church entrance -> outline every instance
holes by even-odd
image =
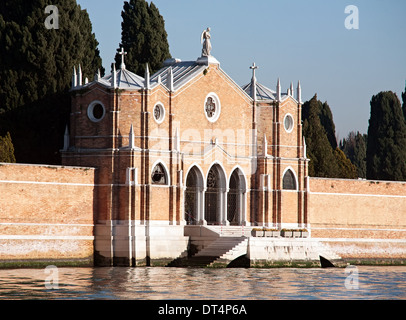
[[[219,224],[226,224],[225,213],[226,204],[227,200],[226,193],[226,178],[224,173],[221,167],[216,163],[209,171],[207,178],[207,187],[205,195],[205,216],[207,223],[212,225]]]
[[[227,219],[230,225],[240,225],[244,221],[245,211],[245,197],[246,189],[244,177],[240,169],[235,169],[230,178],[229,187],[229,191],[227,197],[228,197],[227,202]]]
[[[201,223],[204,219],[203,214],[203,198],[204,188],[203,177],[199,169],[195,166],[189,171],[186,182],[185,198],[184,202],[185,212],[185,220],[188,225],[196,225]]]

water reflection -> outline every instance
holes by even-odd
[[[344,269],[208,269],[156,268],[58,268],[59,285],[57,289],[47,289],[45,285],[46,274],[43,269],[28,269],[0,270],[0,299],[7,299],[107,299],[111,300],[116,299],[124,300],[128,299],[159,300],[170,299],[229,300],[236,299],[240,300],[301,299],[406,299],[406,267],[358,267],[357,281],[359,282],[359,289],[355,290],[345,288],[345,282],[348,275]]]

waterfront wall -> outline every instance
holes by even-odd
[[[93,232],[95,180],[95,168],[83,168],[16,164],[2,164],[0,166],[0,265],[4,266],[21,264],[52,263],[69,263],[75,265],[93,265]]]
[[[317,238],[342,258],[348,260],[406,260],[406,182],[397,182],[333,179],[308,178],[308,214],[307,219],[311,227],[311,238]]]

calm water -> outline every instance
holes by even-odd
[[[37,299],[50,300],[58,299],[127,300],[166,300],[170,299],[203,300],[238,300],[305,299],[351,299],[406,299],[406,267],[372,267],[360,266],[350,272],[340,268],[334,269],[193,269],[169,268],[60,268],[48,273],[43,269],[28,269],[0,270],[0,300],[17,300]]]

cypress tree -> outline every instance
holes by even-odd
[[[11,163],[15,163],[16,161],[14,154],[14,149],[11,137],[9,132],[8,131],[5,137],[0,137],[0,162]]]
[[[2,0],[0,6],[0,136],[10,131],[13,138],[16,157],[19,162],[42,163],[59,163],[59,151],[63,144],[63,135],[66,125],[69,121],[70,101],[68,92],[71,85],[73,67],[81,64],[83,75],[92,80],[98,68],[104,73],[98,48],[98,43],[92,30],[92,26],[87,12],[77,5],[76,0]],[[49,4],[58,7],[59,19],[59,29],[47,29],[45,23],[49,15],[44,10]]]
[[[309,101],[304,103],[303,108],[303,133],[306,139],[307,151],[307,155],[310,160],[309,167],[309,175],[317,177],[332,177],[336,175],[337,169],[335,158],[333,151],[327,137],[326,129],[322,125],[320,119],[320,105],[316,95]]]
[[[381,92],[371,98],[371,112],[368,131],[367,156],[367,179],[388,180],[392,180],[397,181],[406,179],[406,126],[399,99],[394,92],[389,91],[385,92]]]
[[[126,68],[131,71],[141,76],[144,76],[145,70],[145,65],[148,63],[151,72],[153,73],[161,68],[163,61],[171,57],[167,37],[167,33],[165,29],[165,22],[158,9],[153,3],[149,4],[144,0],[131,0],[124,3],[122,14],[122,37],[120,47],[117,51],[115,61],[117,67],[121,65],[121,57],[118,53],[123,48],[127,53],[125,60]]]
[[[367,139],[367,135],[359,132],[355,133],[356,132],[350,132],[347,138],[343,139],[340,143],[340,148],[349,159],[356,168],[357,170],[357,176],[360,178],[366,178],[366,157]]]
[[[356,169],[348,158],[337,148],[337,141],[335,137],[335,127],[331,110],[327,103],[323,103],[317,99],[317,93],[311,100],[303,104],[302,112],[303,126],[303,135],[305,136],[307,147],[307,155],[310,160],[309,167],[309,175],[317,177],[342,178],[356,178]]]

